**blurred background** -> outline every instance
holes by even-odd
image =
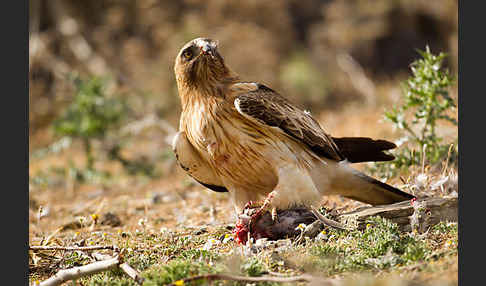
[[[411,75],[410,64],[420,56],[416,49],[424,50],[427,45],[434,54],[447,53],[444,64],[455,76],[458,66],[458,0],[452,0],[284,0],[280,1],[168,0],[109,1],[33,0],[29,7],[29,96],[30,200],[33,219],[38,216],[39,206],[51,206],[50,216],[62,219],[76,215],[65,204],[113,195],[120,199],[122,220],[133,220],[136,227],[138,206],[126,208],[126,200],[132,203],[149,198],[154,202],[187,202],[191,189],[202,196],[193,203],[202,207],[201,213],[227,207],[225,194],[212,193],[190,180],[176,164],[169,143],[178,126],[180,106],[173,70],[174,57],[186,42],[197,37],[208,37],[219,41],[221,53],[229,66],[245,80],[258,81],[278,91],[301,107],[311,111],[326,131],[335,136],[363,136],[396,141],[402,136],[392,125],[383,121],[383,112],[402,102],[402,82]],[[440,136],[457,138],[457,126],[446,126],[437,130]],[[154,208],[158,216],[167,210],[166,221],[183,221],[178,214],[166,209]],[[450,92],[457,100],[457,87]],[[99,110],[89,114],[82,110]],[[115,208],[116,203],[113,198],[110,207]],[[36,223],[31,229],[36,232]]]
[[[84,75],[110,76],[111,92],[139,98],[134,112],[137,117],[153,112],[176,126],[180,109],[173,72],[174,58],[184,43],[196,37],[204,36],[219,40],[221,52],[228,64],[245,79],[259,81],[273,88],[316,114],[322,111],[335,112],[350,104],[388,105],[393,102],[398,82],[409,74],[409,64],[419,56],[415,49],[424,49],[427,44],[433,53],[448,52],[447,66],[455,73],[457,69],[457,47],[458,15],[457,0],[399,0],[353,1],[341,0],[229,1],[215,0],[201,1],[193,0],[171,1],[142,0],[138,1],[99,1],[38,0],[30,1],[29,66],[30,91],[29,124],[30,148],[45,146],[52,138],[45,133],[51,121],[59,115],[72,99],[73,87],[66,74],[74,72]]]

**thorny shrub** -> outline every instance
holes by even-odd
[[[391,177],[397,173],[411,166],[423,163],[430,165],[436,165],[447,158],[453,163],[457,163],[457,138],[451,142],[444,143],[442,138],[437,134],[438,121],[446,121],[457,126],[457,120],[449,115],[457,107],[449,93],[451,87],[456,83],[452,75],[441,66],[447,54],[441,53],[437,55],[432,54],[428,46],[425,51],[417,51],[422,57],[411,64],[412,75],[403,85],[403,101],[402,105],[385,112],[385,119],[391,122],[397,128],[403,131],[404,136],[400,141],[409,142],[400,147],[394,154],[396,158],[392,161],[376,163],[370,168],[372,172],[378,173],[386,177]]]

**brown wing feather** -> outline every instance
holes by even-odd
[[[309,114],[292,105],[287,99],[271,89],[261,84],[256,84],[257,89],[238,95],[235,100],[235,105],[238,111],[244,115],[255,119],[270,126],[280,128],[287,134],[309,146],[315,153],[321,156],[339,161],[344,159],[335,143],[329,135],[324,132],[316,120]]]
[[[389,161],[395,158],[393,155],[385,153],[384,151],[392,149],[396,147],[394,143],[384,140],[374,140],[370,138],[364,137],[344,137],[340,138],[332,137],[333,141],[335,142],[339,149],[341,153],[349,162],[354,163],[376,161]]]

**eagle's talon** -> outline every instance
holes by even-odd
[[[248,202],[247,202],[243,209],[245,210],[249,209],[260,208],[263,206],[263,203],[259,201],[250,201]]]
[[[273,207],[271,211],[271,216],[272,220],[274,223],[278,223],[279,222],[278,218],[277,211],[276,207]]]

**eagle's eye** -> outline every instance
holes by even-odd
[[[184,51],[182,55],[184,58],[184,59],[188,60],[192,58],[193,54],[191,50],[189,49],[188,49]]]

